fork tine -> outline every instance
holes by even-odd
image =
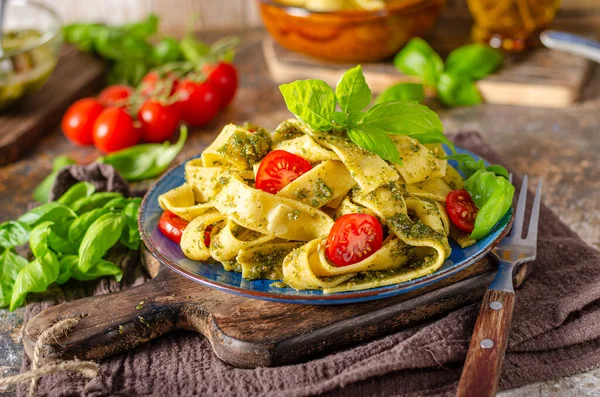
[[[536,192],[532,209],[530,221],[527,234],[526,242],[534,244],[537,242],[537,238],[541,198],[542,182],[542,178],[540,177],[537,184]]]
[[[527,200],[527,195],[528,177],[526,174],[523,178],[523,180],[517,204],[515,220],[512,228],[512,232],[511,237],[519,239],[521,238],[523,226],[525,212]]]

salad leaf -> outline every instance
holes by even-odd
[[[344,73],[336,86],[336,94],[337,100],[343,112],[347,115],[351,113],[360,112],[369,105],[372,99],[372,94],[370,89],[366,82],[365,78],[362,72],[362,67],[359,65],[350,69]]]
[[[368,110],[366,115],[361,124],[374,127],[391,134],[411,134],[415,135],[423,133],[438,132],[443,131],[443,126],[437,114],[427,107],[414,102],[394,101],[379,103]]]
[[[501,52],[493,48],[479,44],[470,44],[458,48],[451,52],[446,60],[446,71],[451,73],[458,74],[477,80],[482,78],[492,73],[501,66],[503,60],[503,56]]]
[[[399,83],[389,87],[380,94],[376,99],[375,104],[391,101],[411,101],[422,102],[425,98],[424,88],[422,84],[412,83]]]
[[[18,222],[19,222],[30,227],[34,227],[45,221],[50,221],[58,223],[62,223],[77,217],[77,214],[70,208],[58,202],[49,202],[51,203],[44,204],[34,208],[25,214],[18,218]]]
[[[19,246],[24,244],[28,241],[30,229],[25,225],[19,222],[15,221],[8,221],[0,224],[0,247],[5,248],[11,248]]]
[[[384,159],[399,164],[403,164],[400,155],[396,146],[388,135],[377,128],[371,127],[368,125],[362,124],[348,130],[348,135],[351,140],[359,146],[379,156]]]
[[[146,144],[138,145],[119,151],[110,154],[96,161],[112,165],[127,181],[134,181],[152,178],[157,176],[162,173],[181,151],[187,138],[187,128],[182,126],[178,141],[173,145],[168,141],[161,144]]]
[[[465,189],[468,191],[479,210],[476,217],[474,229],[470,236],[472,239],[480,239],[489,233],[492,229],[508,210],[512,204],[515,188],[508,180],[489,171],[480,169],[465,181]]]
[[[33,193],[33,197],[36,202],[40,203],[44,203],[48,201],[50,191],[53,185],[57,175],[59,171],[63,168],[68,165],[75,164],[75,161],[66,156],[58,156],[53,161],[52,172],[36,187]]]
[[[298,80],[291,83],[285,84],[279,86],[287,107],[296,117],[317,131],[329,131],[333,126],[331,122],[336,105],[336,97],[334,92],[328,84],[321,80]]]
[[[89,271],[97,260],[101,259],[106,253],[120,238],[124,225],[124,218],[122,214],[114,213],[107,213],[95,220],[86,232],[79,247],[79,269],[83,272]]]
[[[445,72],[440,77],[437,87],[439,97],[443,103],[449,106],[466,106],[475,105],[481,103],[482,99],[474,81],[468,77],[450,72]]]
[[[414,38],[408,42],[405,46],[396,56],[394,60],[394,64],[397,69],[407,75],[414,76],[422,77],[425,85],[435,85],[444,68],[443,62],[439,55],[431,48],[427,42],[420,38]]]
[[[57,202],[65,205],[70,207],[75,201],[84,197],[88,197],[92,195],[95,191],[94,185],[88,182],[79,182],[74,185],[65,192],[61,197],[56,200]]]
[[[0,307],[7,307],[10,303],[14,283],[21,269],[28,264],[28,261],[24,258],[18,255],[10,249],[4,248],[0,257]]]

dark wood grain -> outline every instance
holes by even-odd
[[[467,357],[457,391],[457,397],[490,397],[496,395],[508,338],[508,334],[513,313],[515,297],[514,293],[510,292],[487,290],[484,295],[480,312],[476,322]]]
[[[174,330],[192,330],[200,333],[209,339],[217,356],[231,365],[248,368],[289,364],[307,359],[346,346],[366,341],[442,315],[456,308],[479,300],[495,273],[495,263],[488,257],[460,273],[426,288],[393,298],[350,305],[320,306],[285,304],[244,298],[226,293],[198,284],[162,267],[155,278],[142,285],[113,294],[91,297],[49,308],[28,322],[24,330],[23,339],[26,351],[30,353],[40,333],[50,325],[65,317],[78,316],[84,318],[71,333],[47,346],[43,360],[67,359],[76,357],[80,359],[100,359],[134,347]],[[156,261],[146,252],[143,261],[152,274],[157,268]],[[514,280],[518,285],[527,273],[523,267]]]
[[[103,84],[105,67],[104,63],[91,55],[82,53],[70,46],[64,46],[56,69],[46,84],[38,91],[24,98],[0,114],[0,165],[7,164],[16,160],[29,153],[31,148],[39,142],[39,138],[50,131],[59,123],[64,112],[75,100],[98,91]]]

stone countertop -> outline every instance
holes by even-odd
[[[564,109],[548,109],[490,105],[453,109],[437,108],[448,133],[468,130],[479,131],[514,170],[521,174],[528,173],[532,187],[539,176],[544,178],[544,190],[543,201],[548,205],[589,244],[600,249],[600,139],[600,67],[592,71],[580,104]],[[259,29],[244,34],[236,63],[240,66],[241,86],[235,102],[207,127],[193,132],[176,162],[198,153],[201,148],[212,140],[224,124],[252,121],[273,129],[281,120],[290,117],[276,86],[269,78],[260,45],[265,33]],[[69,143],[63,136],[58,127],[54,128],[28,156],[16,163],[0,168],[0,221],[16,218],[26,210],[34,188],[50,172],[52,158],[65,153],[80,163],[91,162],[99,154],[91,147],[80,148]],[[600,395],[600,370],[593,370],[582,374],[502,392],[502,397],[541,396]],[[23,308],[13,313],[0,309],[0,377],[19,372],[22,350],[20,336],[23,320]],[[14,389],[0,390],[0,397],[14,394]]]

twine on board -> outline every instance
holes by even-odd
[[[61,320],[41,333],[34,347],[31,370],[12,376],[0,379],[0,386],[6,386],[15,384],[29,380],[31,380],[28,396],[30,397],[34,396],[37,386],[37,381],[39,376],[66,371],[77,371],[81,373],[88,379],[94,378],[98,374],[99,366],[95,362],[74,360],[66,361],[46,365],[39,367],[39,361],[40,357],[49,342],[57,342],[59,337],[67,335],[82,319],[82,317],[72,317]]]

